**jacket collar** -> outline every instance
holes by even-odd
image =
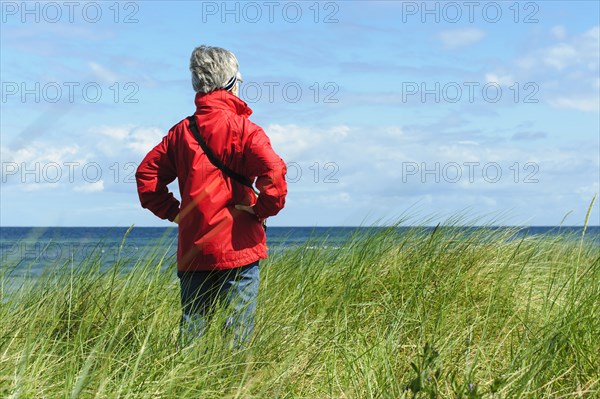
[[[220,109],[232,111],[239,115],[249,117],[252,113],[252,111],[246,103],[238,97],[227,91],[221,89],[206,94],[200,93],[196,93],[195,99],[196,113],[202,113],[214,109]]]

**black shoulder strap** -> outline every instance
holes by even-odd
[[[211,163],[219,169],[226,175],[241,184],[251,188],[254,190],[252,183],[250,179],[230,169],[220,161],[210,149],[200,134],[196,123],[196,119],[194,115],[188,117],[189,127],[192,133],[196,139]]]

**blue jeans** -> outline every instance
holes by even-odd
[[[259,285],[259,261],[242,267],[226,270],[208,271],[178,272],[177,275],[180,279],[181,299],[183,314],[180,327],[181,337],[181,343],[186,344],[195,338],[203,335],[218,303],[222,304],[228,312],[225,323],[225,329],[234,333],[234,344],[238,346],[249,338],[254,328],[254,317],[256,310],[256,301]]]

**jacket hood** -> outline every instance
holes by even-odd
[[[229,92],[221,89],[208,93],[196,93],[195,99],[196,113],[200,113],[202,110],[211,109],[223,109],[232,111],[239,115],[249,117],[253,111],[243,100]]]

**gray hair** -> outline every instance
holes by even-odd
[[[207,46],[202,45],[193,50],[190,60],[190,69],[192,76],[192,86],[197,93],[208,93],[220,89],[224,89],[234,76],[241,80],[238,61],[233,53],[223,48]]]

